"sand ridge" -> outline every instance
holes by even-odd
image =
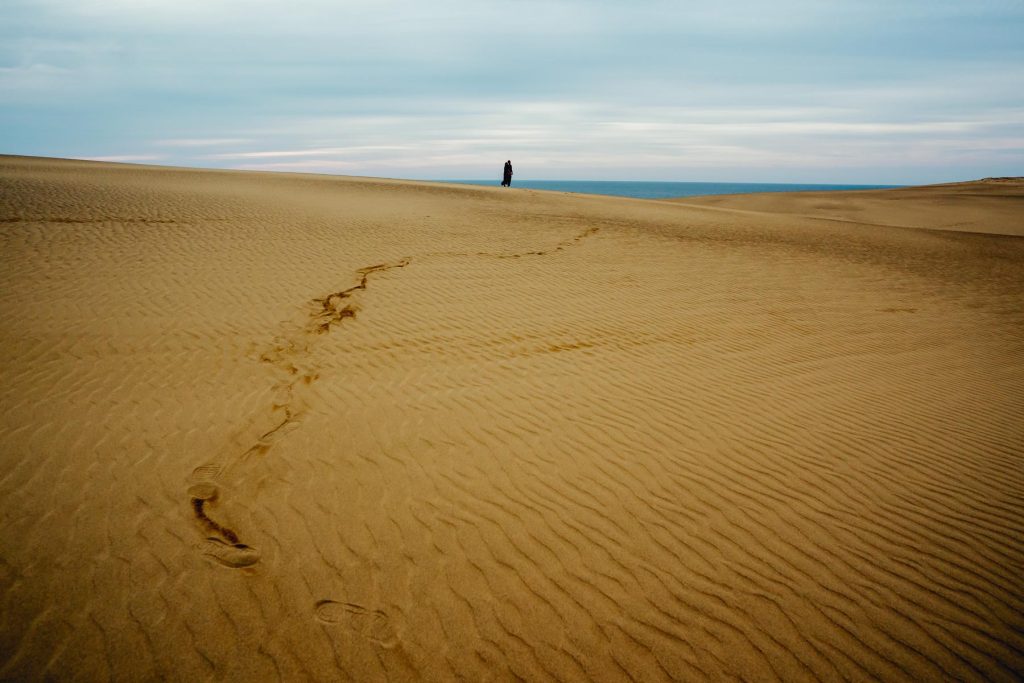
[[[771,212],[384,180],[207,171],[0,157],[3,337],[0,499],[5,521],[0,558],[0,677],[430,680],[1017,679],[1024,670],[1022,468],[1024,247],[1016,237],[884,227]]]
[[[1024,178],[988,178],[977,181],[895,189],[828,192],[769,193],[688,198],[673,201],[689,205],[772,213],[845,222],[854,224],[890,227],[910,227],[923,229],[1024,236]]]

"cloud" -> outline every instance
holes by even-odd
[[[77,157],[86,160],[110,162],[131,162],[154,161],[162,160],[164,158],[158,155],[136,154],[126,154],[123,155],[80,156],[82,157]]]
[[[409,147],[400,145],[361,145],[363,146],[284,150],[246,151],[229,152],[205,155],[209,159],[247,159],[293,157],[308,157],[331,156],[343,154],[359,154],[374,153],[383,151],[404,150]]]
[[[243,170],[285,171],[292,172],[309,172],[313,173],[324,172],[355,172],[359,170],[360,164],[338,160],[320,160],[315,162],[309,161],[258,163],[245,163],[234,167]]]
[[[10,67],[0,67],[0,89],[9,93],[18,90],[41,90],[51,88],[60,84],[64,77],[71,73],[71,70],[55,65],[43,63],[32,63]]]
[[[164,147],[195,148],[243,144],[251,141],[245,138],[179,138],[177,139],[170,139],[154,140],[151,144]]]

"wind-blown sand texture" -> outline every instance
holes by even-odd
[[[981,181],[896,189],[837,192],[790,192],[699,197],[674,200],[688,204],[791,215],[852,223],[896,227],[907,227],[1024,236],[1024,178],[989,178]]]
[[[0,157],[2,365],[0,439],[0,678],[299,680],[1016,680],[1024,668],[1024,239],[1001,235],[891,227],[946,201],[944,188],[914,190],[916,203],[865,222],[718,206],[366,179],[208,171]],[[957,199],[978,231],[990,215],[1021,234],[1021,183],[1004,182],[1005,192]]]

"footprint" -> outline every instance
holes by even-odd
[[[230,544],[236,545],[240,543],[238,536],[233,530],[220,524],[209,516],[205,510],[205,506],[208,500],[196,497],[192,497],[191,502],[196,519],[203,525],[207,532],[216,533]]]
[[[236,568],[248,567],[258,562],[261,556],[257,549],[240,543],[230,544],[215,538],[208,538],[199,547],[200,551],[205,555],[227,567]]]
[[[187,492],[191,500],[211,501],[217,498],[219,491],[217,486],[211,483],[198,483],[190,486]]]
[[[363,634],[366,637],[372,642],[384,648],[389,649],[394,648],[398,643],[398,636],[387,615],[380,611],[374,611],[368,614],[368,619]]]
[[[354,603],[343,603],[330,600],[321,600],[315,604],[315,614],[318,620],[328,624],[343,624],[353,631],[380,646],[389,649],[395,647],[398,642],[398,637],[387,614],[379,610],[371,610]]]
[[[190,480],[194,482],[209,482],[217,479],[223,469],[220,466],[215,464],[209,463],[196,468],[190,476]]]
[[[261,555],[256,549],[242,543],[234,531],[211,518],[207,513],[206,507],[208,503],[215,503],[220,493],[218,485],[207,481],[192,484],[187,491],[195,517],[202,526],[206,534],[217,534],[217,536],[209,536],[200,546],[201,552],[226,566],[238,568],[252,565],[259,561]],[[219,472],[219,467],[211,465],[206,467],[214,468]]]

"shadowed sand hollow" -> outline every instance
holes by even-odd
[[[1001,181],[902,191],[866,206],[840,195],[661,202],[356,178],[205,171],[0,156],[2,415],[0,419],[0,679],[318,680],[1018,680],[1024,673],[1024,266],[1022,182]]]

